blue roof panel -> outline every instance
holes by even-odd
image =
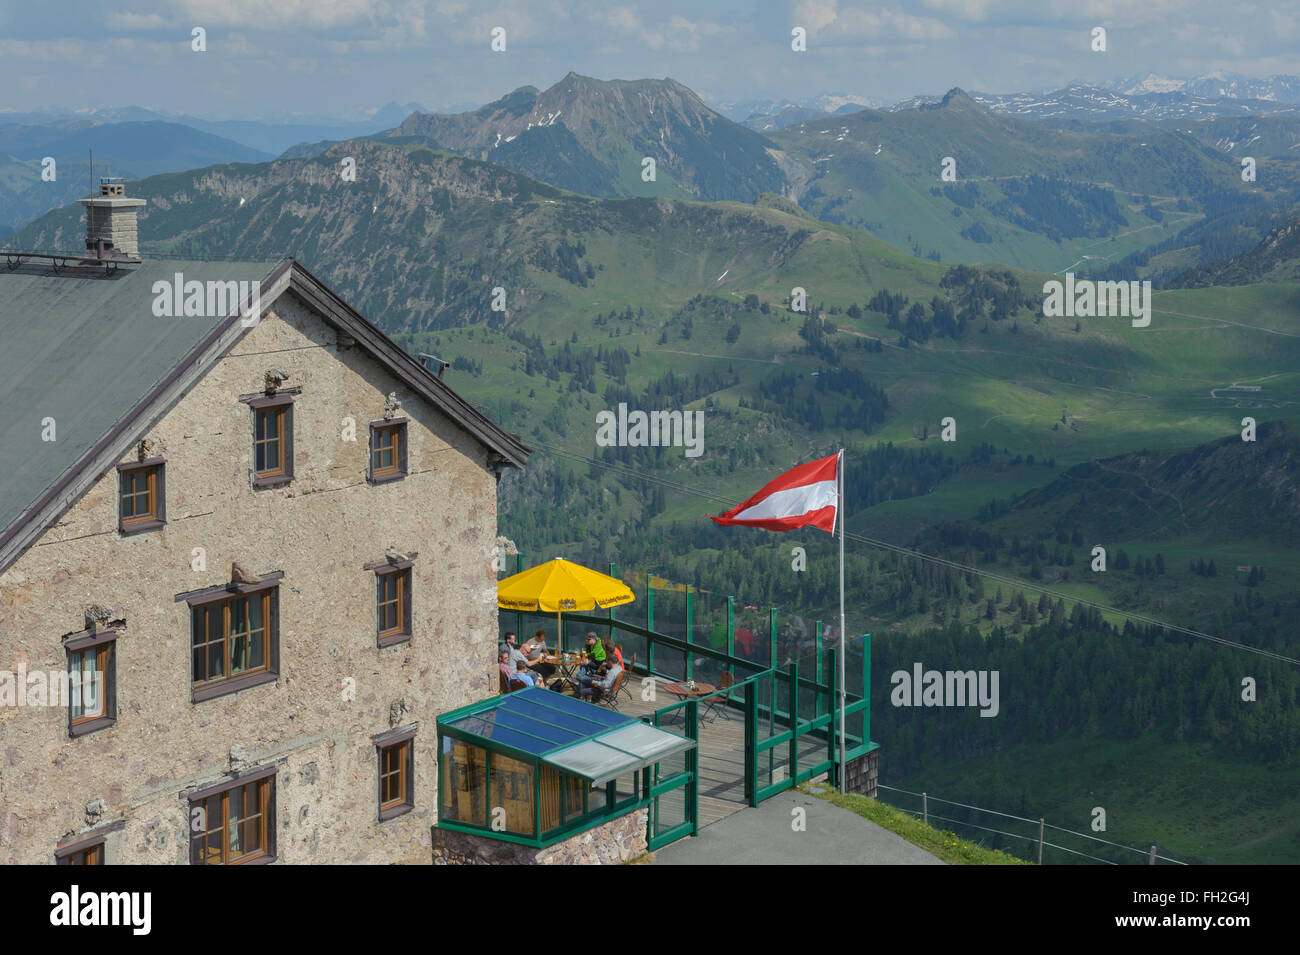
[[[540,688],[534,687],[499,697],[494,701],[494,705],[450,722],[448,726],[481,738],[502,743],[536,755],[542,755],[589,739],[615,728],[638,722],[637,718],[620,714],[571,697]]]

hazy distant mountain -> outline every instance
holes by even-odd
[[[106,122],[76,118],[40,125],[0,124],[0,224],[14,226],[88,194],[91,187],[89,153],[93,150],[96,176],[113,175],[136,178],[227,163],[252,163],[267,160],[271,156],[233,141],[179,124],[154,121]],[[46,181],[42,176],[44,158],[54,158],[54,181]]]
[[[786,182],[765,138],[711,109],[690,89],[672,80],[603,81],[571,73],[545,91],[525,86],[474,112],[451,114],[412,113],[399,127],[375,138],[391,142],[418,143],[485,160],[562,188],[594,196],[611,197],[649,196],[751,201],[763,192],[780,192]],[[646,157],[655,160],[655,179],[647,182],[643,175]]]
[[[324,120],[305,121],[209,120],[187,115],[160,112],[133,106],[99,108],[80,111],[56,110],[33,112],[0,112],[0,125],[50,125],[70,121],[92,121],[97,123],[146,122],[179,123],[198,131],[221,137],[268,155],[276,155],[299,143],[354,138],[391,128],[421,106],[413,103],[403,104],[390,103],[378,109],[365,120],[344,122]]]
[[[258,162],[273,158],[268,154],[237,142],[180,124],[153,121],[105,123],[91,120],[70,120],[43,125],[0,125],[0,151],[20,160],[39,160],[46,156],[72,159],[76,156],[85,164],[88,150],[98,153],[97,163],[116,163],[130,168],[132,175],[143,176],[227,162]]]
[[[1147,122],[1114,131],[1094,122],[1062,128],[1001,114],[954,88],[937,104],[890,111],[868,110],[799,124],[767,134],[778,147],[790,185],[787,193],[820,219],[867,229],[902,249],[948,261],[994,261],[1054,271],[1103,252],[1113,255],[1162,241],[1200,218],[1207,210],[1244,201],[1246,191],[1232,157],[1182,131]],[[1250,194],[1262,197],[1296,182],[1296,175],[1282,170]],[[953,159],[955,181],[941,180],[944,157]]]
[[[1277,74],[1267,77],[1248,77],[1237,74],[1212,73],[1190,78],[1176,78],[1147,73],[1125,78],[1109,85],[1115,91],[1128,95],[1181,92],[1193,96],[1213,98],[1248,99],[1289,103],[1300,103],[1300,76]]]
[[[775,113],[769,114],[753,114],[745,119],[743,125],[760,132],[784,128],[797,123],[824,118],[828,116],[841,115],[857,112],[867,107],[857,103],[847,103],[834,110],[823,110],[812,107],[796,106],[788,106]]]
[[[747,123],[752,117],[776,116],[789,109],[799,109],[810,110],[818,116],[830,115],[839,112],[851,112],[878,105],[877,100],[854,94],[821,94],[800,99],[749,99],[735,102],[723,101],[709,103],[718,112],[734,121]]]
[[[1124,92],[1086,84],[1073,84],[1056,91],[999,94],[976,92],[970,94],[974,101],[998,113],[1034,120],[1072,120],[1105,121],[1134,118],[1157,120],[1197,120],[1269,114],[1300,114],[1300,103],[1201,94],[1178,90]],[[937,102],[939,97],[917,96],[889,107],[893,111],[914,109]]]

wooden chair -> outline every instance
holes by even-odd
[[[623,674],[620,679],[620,684],[619,691],[627,695],[629,701],[634,699],[630,691],[626,685],[628,681],[627,678],[631,673],[634,668],[638,655],[634,652],[630,660],[624,655],[625,666]],[[620,646],[620,650],[624,649]]]
[[[726,703],[731,697],[730,689],[734,683],[734,675],[729,671],[723,671],[719,678],[717,685],[718,695],[710,696],[705,702],[705,710],[701,718],[710,721],[715,720],[719,715],[726,720],[731,720]]]
[[[524,681],[520,679],[514,678],[507,679],[506,675],[499,671],[499,692],[503,695],[526,688],[529,685]]]
[[[604,706],[614,711],[618,711],[618,694],[623,689],[628,677],[628,669],[624,667],[617,678],[615,683],[608,693],[602,693],[599,699],[595,701],[597,705]]]

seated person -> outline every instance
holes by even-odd
[[[524,643],[521,649],[528,659],[534,661],[547,653],[546,632],[544,629],[539,629],[534,636]]]
[[[539,629],[535,635],[522,646],[521,652],[527,660],[530,671],[537,676],[539,685],[544,685],[544,681],[551,678],[557,671],[557,667],[541,659],[547,652],[545,629]]]
[[[513,671],[517,663],[523,662],[526,667],[528,664],[528,658],[516,647],[516,636],[514,632],[508,632],[505,636],[504,642],[508,649],[509,653],[509,662]]]
[[[616,660],[620,667],[626,666],[621,649],[617,647],[609,637],[606,637],[601,639],[601,644],[605,652],[606,658]]]
[[[598,679],[592,679],[583,685],[580,679],[579,698],[598,700],[611,693],[623,671],[623,667],[616,660],[611,658],[604,663],[601,670],[603,676]]]
[[[605,662],[606,655],[603,647],[594,632],[589,632],[586,637],[584,652],[588,660],[581,669],[589,675],[594,676],[600,665]]]
[[[509,665],[509,652],[506,646],[503,644],[499,646],[498,658],[499,670],[507,687],[509,682],[514,676],[514,671]]]
[[[516,664],[516,671],[513,675],[513,679],[520,680],[526,683],[529,687],[541,685],[540,678],[536,676],[527,668],[526,664],[521,661]]]
[[[579,690],[590,685],[601,673],[601,668],[604,662],[604,651],[594,632],[589,632],[586,636],[584,651],[586,660],[578,670],[577,679]]]

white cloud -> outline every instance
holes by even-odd
[[[989,14],[990,6],[990,0],[923,0],[926,7],[940,14],[965,21],[978,22],[986,20]]]
[[[680,14],[672,14],[666,22],[651,26],[644,23],[633,6],[623,6],[604,10],[596,15],[611,29],[635,39],[652,51],[696,52],[700,47],[702,41],[733,32],[733,28],[709,21],[688,19]]]
[[[37,40],[33,41],[6,39],[0,39],[0,61],[8,57],[29,59],[41,62],[52,62],[59,63],[74,62],[85,63],[88,56],[92,57],[92,63],[102,63],[103,57],[94,54],[92,49],[81,41],[70,39]]]
[[[802,26],[811,35],[815,35],[828,25],[834,22],[838,15],[838,0],[800,0],[795,5],[792,11],[792,26]]]
[[[382,2],[375,3],[370,0],[275,0],[269,3],[264,0],[171,0],[180,12],[200,26],[242,27],[272,29],[299,27],[314,30],[326,30],[352,26],[358,23],[392,18],[395,14],[394,7],[402,8],[409,4]]]
[[[151,30],[161,28],[167,25],[167,21],[158,13],[141,14],[129,11],[116,11],[108,13],[105,22],[106,27],[111,30],[133,31],[138,30]]]
[[[902,7],[867,9],[856,3],[840,5],[838,0],[799,0],[792,10],[793,24],[807,29],[809,36],[831,41],[840,40],[877,40],[888,37],[894,37],[912,40],[932,40],[949,38],[955,34],[942,20],[908,13]]]
[[[1300,16],[1294,10],[1287,12],[1277,9],[1269,10],[1272,34],[1275,38],[1285,40],[1296,38],[1300,33]]]

